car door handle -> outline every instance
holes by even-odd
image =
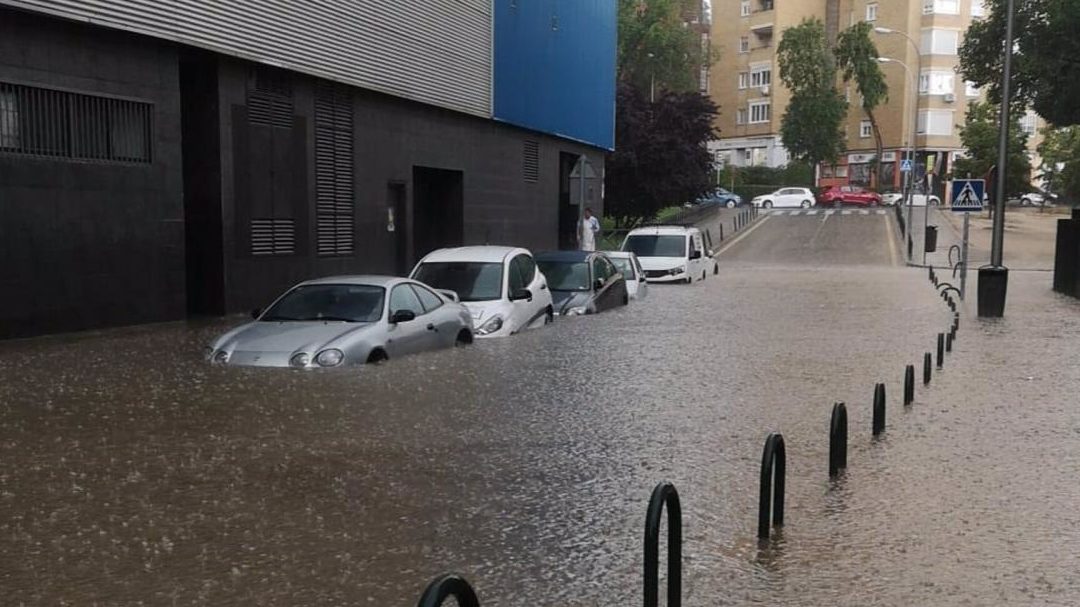
[[[430,322],[427,326],[427,330],[437,332],[438,330],[434,324]]]

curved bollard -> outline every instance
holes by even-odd
[[[886,425],[886,392],[884,383],[878,383],[875,387],[873,407],[872,428],[873,435],[877,436],[884,432]]]
[[[479,602],[473,589],[466,580],[456,574],[447,574],[437,578],[431,582],[419,600],[418,607],[440,607],[447,598],[452,597],[456,600],[459,607],[479,607]]]
[[[944,363],[945,345],[945,333],[939,333],[937,337],[937,367],[939,370],[943,368]]]
[[[653,490],[648,507],[645,526],[644,545],[644,607],[657,607],[659,600],[659,537],[661,517],[666,503],[668,513],[668,591],[667,606],[674,607],[681,607],[681,580],[682,536],[681,506],[677,490],[671,483],[661,482]]]
[[[951,353],[953,349],[954,334],[951,330],[946,337],[946,352]]]
[[[770,526],[777,527],[783,527],[785,482],[786,472],[786,456],[783,436],[779,433],[771,433],[767,438],[763,451],[761,468],[759,501],[758,534],[758,539],[768,539],[770,535]]]
[[[914,399],[914,365],[907,365],[905,370],[904,389],[904,405],[909,405],[913,403]]]
[[[929,351],[924,354],[923,375],[923,384],[928,386],[931,382],[932,378],[932,355]]]
[[[829,456],[829,477],[836,477],[840,471],[847,468],[847,447],[848,427],[846,407],[844,403],[839,402],[834,404],[832,411],[830,423]]]

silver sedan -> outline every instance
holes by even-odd
[[[325,368],[377,362],[417,352],[472,343],[473,336],[472,318],[466,308],[451,297],[414,280],[381,276],[338,276],[303,282],[290,289],[264,311],[253,313],[254,321],[233,329],[216,339],[206,351],[207,360],[216,364],[303,368]]]

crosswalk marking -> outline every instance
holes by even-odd
[[[854,212],[852,210],[848,209],[846,210],[844,210],[840,213],[843,215],[850,215]]]
[[[827,217],[838,213],[842,215],[855,215],[868,216],[872,215],[883,216],[889,212],[882,209],[871,210],[867,209],[845,209],[841,210],[833,209],[827,209],[823,210],[815,209],[811,209],[807,210],[803,209],[790,210],[776,209],[763,209],[760,214],[766,215],[787,216],[815,216],[820,212]]]
[[[816,210],[808,210],[810,211],[806,211],[806,214],[811,216],[816,215],[817,215],[818,211]]]
[[[835,214],[836,210],[834,209],[830,209],[825,211],[825,215],[828,216]]]

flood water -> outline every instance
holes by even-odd
[[[955,352],[910,409],[899,403],[904,364],[919,364],[950,316],[920,271],[880,266],[813,267],[797,264],[727,267],[702,285],[654,288],[648,300],[619,312],[568,320],[513,338],[393,361],[380,367],[318,373],[208,367],[200,352],[215,334],[243,319],[146,327],[0,344],[0,587],[5,605],[413,605],[429,579],[448,570],[472,580],[484,606],[640,605],[642,529],[649,493],[661,479],[676,483],[683,502],[685,605],[1080,605],[1080,511],[1079,304],[1049,294],[1048,276],[1016,274],[1010,286],[1010,317],[995,323],[964,318]],[[763,548],[755,539],[758,466],[768,432],[783,431],[788,449],[787,523],[778,540]],[[836,400],[848,402],[851,432],[848,473],[837,482],[827,480],[828,421]],[[877,381],[888,382],[888,430],[878,441],[870,437],[870,402]]]

